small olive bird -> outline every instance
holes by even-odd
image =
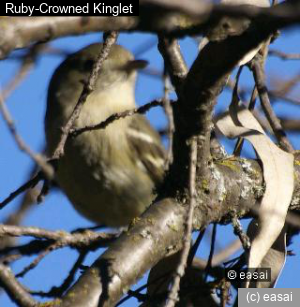
[[[58,163],[56,180],[77,211],[87,218],[99,224],[103,224],[110,227],[116,227],[128,225],[133,218],[139,216],[150,204],[154,197],[154,189],[162,181],[164,172],[165,152],[158,134],[151,126],[145,117],[140,114],[116,120],[104,129],[84,132],[76,137],[68,139],[65,146],[65,153]],[[97,78],[95,89],[88,97],[80,113],[79,117],[74,124],[74,129],[97,124],[103,121],[113,114],[135,108],[135,82],[137,69],[142,68],[146,65],[145,61],[135,60],[130,52],[118,45],[113,45],[107,58],[104,62]],[[103,45],[98,43],[90,45],[71,55],[57,68],[50,82],[47,100],[47,107],[45,119],[45,128],[48,154],[51,156],[58,144],[61,134],[61,129],[69,118],[79,98],[83,88],[83,84],[87,81],[93,65]]]

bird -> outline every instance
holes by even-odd
[[[250,21],[244,18],[237,18],[223,17],[217,25],[208,30],[207,36],[203,37],[199,45],[200,50],[210,41],[215,41],[217,36],[219,39],[224,39],[228,36],[232,36],[241,34],[245,29],[249,27]],[[249,5],[261,7],[269,7],[270,5],[269,0],[221,0],[220,3],[227,5]],[[238,62],[238,66],[242,66],[246,64],[251,61],[262,47],[263,43],[256,48],[251,50]]]
[[[103,129],[85,132],[73,138],[68,138],[65,145],[64,154],[58,161],[55,180],[77,211],[92,222],[110,227],[119,227],[126,226],[136,217],[142,214],[155,198],[155,189],[162,183],[164,175],[165,151],[159,135],[143,115],[136,114],[116,120]],[[122,46],[115,44],[111,48],[108,56],[102,65],[96,81],[95,88],[87,98],[78,117],[75,121],[73,128],[80,128],[100,123],[113,114],[135,108],[135,87],[137,70],[145,67],[147,61],[135,60],[132,54]],[[65,125],[78,101],[84,85],[87,81],[93,66],[99,53],[103,47],[103,43],[94,43],[67,57],[55,71],[49,83],[45,121],[46,148],[49,156],[53,153],[58,144],[62,133],[61,128]]]

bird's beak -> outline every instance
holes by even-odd
[[[148,61],[144,60],[132,60],[130,61],[125,65],[125,69],[131,71],[129,70],[134,70],[143,69],[148,65]]]

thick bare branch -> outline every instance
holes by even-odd
[[[29,17],[11,17],[9,18],[1,18],[0,23],[0,28],[3,30],[0,41],[0,58],[4,58],[6,56],[13,50],[17,48],[24,48],[35,42],[43,42],[55,39],[56,38],[71,35],[77,35],[89,32],[104,31],[112,31],[121,29],[126,30],[134,28],[137,23],[137,17],[70,17],[67,18],[63,17],[37,17],[33,18]]]
[[[174,143],[176,155],[164,188],[159,194],[160,200],[150,207],[141,218],[135,221],[129,231],[120,237],[82,276],[58,305],[65,306],[98,306],[98,302],[104,306],[110,306],[116,303],[125,291],[162,258],[181,249],[186,219],[186,206],[192,196],[187,192],[189,177],[188,167],[190,152],[190,141],[195,137],[198,142],[198,150],[196,187],[198,196],[192,228],[198,229],[206,227],[210,222],[220,222],[227,223],[232,219],[231,212],[235,212],[238,217],[242,217],[249,213],[250,208],[257,204],[263,189],[261,170],[259,165],[254,161],[237,158],[233,160],[227,159],[219,160],[214,163],[209,160],[209,143],[212,112],[215,101],[227,80],[229,73],[243,56],[251,49],[267,38],[274,29],[299,21],[299,12],[293,8],[293,13],[286,4],[278,5],[285,9],[281,15],[274,9],[225,8],[218,6],[209,9],[208,12],[216,15],[209,17],[206,21],[184,27],[163,28],[162,33],[170,33],[176,35],[199,32],[211,20],[229,12],[233,15],[240,13],[257,20],[259,31],[254,27],[239,37],[231,37],[225,41],[208,44],[197,59],[183,84],[182,94],[175,108],[176,133]],[[300,187],[297,181],[292,207],[299,208]],[[145,29],[144,23],[137,24],[137,18],[127,19],[134,22],[131,29]],[[26,45],[38,38],[34,34],[27,41],[21,42],[19,46]],[[159,2],[167,6],[171,1],[148,0],[140,3]],[[173,1],[179,7],[174,10],[184,10],[185,2]],[[5,54],[16,47],[11,45],[4,50]],[[190,14],[199,17],[203,12],[198,11]],[[299,156],[295,168],[299,173]],[[57,31],[53,37],[64,36]],[[220,190],[220,181],[225,186]],[[245,191],[252,191],[245,195]],[[262,22],[261,17],[266,17]]]
[[[181,88],[187,74],[188,70],[185,62],[181,53],[179,44],[178,44],[177,40],[173,39],[169,39],[161,36],[159,40],[159,44],[158,46],[159,50],[163,57],[166,69],[170,77],[172,83],[175,88],[178,97],[180,97]]]
[[[124,290],[137,281],[146,271],[152,267],[161,259],[181,249],[182,245],[182,238],[186,217],[185,208],[172,199],[165,199],[151,206],[136,222],[131,229],[117,240],[110,247],[83,275],[62,301],[61,306],[71,306],[76,307],[83,306],[97,307],[99,298],[103,306],[113,306],[122,295]],[[201,205],[198,198],[194,216],[197,221],[199,227],[204,227],[212,222],[218,222],[231,223],[231,212],[236,212],[238,217],[246,215],[253,206],[259,201],[263,187],[261,168],[258,163],[254,161],[237,158],[238,159],[220,161],[210,169],[216,178],[209,183],[210,197],[206,199],[206,211],[201,210]],[[297,182],[292,203],[299,209],[300,182]],[[206,194],[201,187],[196,189],[201,195]],[[220,182],[224,182],[224,190],[220,191]],[[225,190],[226,198],[221,202],[222,196]],[[300,172],[300,166],[296,165],[296,172]],[[244,191],[250,191],[245,198]]]
[[[197,154],[197,137],[191,140],[190,149],[189,184],[189,192],[190,200],[185,226],[184,234],[183,247],[179,258],[179,262],[175,271],[171,289],[169,293],[167,302],[165,306],[168,307],[173,307],[179,299],[178,294],[180,286],[180,279],[184,276],[186,268],[191,245],[193,225],[193,220],[196,203],[196,176]]]
[[[162,33],[175,36],[183,36],[189,34],[200,34],[214,22],[225,16],[247,17],[253,20],[263,20],[275,29],[284,26],[295,24],[300,21],[300,11],[298,8],[298,2],[280,4],[268,9],[255,7],[243,6],[232,6],[203,4],[199,5],[199,0],[195,7],[195,0],[176,1],[174,4],[173,1],[144,0],[140,2],[140,17],[67,17],[37,17],[33,18],[29,17],[19,17],[1,18],[0,23],[0,27],[2,30],[0,41],[0,58],[5,58],[13,49],[27,47],[31,44],[37,42],[45,42],[60,37],[71,35],[77,35],[89,32],[98,31],[130,31],[137,30],[158,33]],[[159,11],[164,10],[169,13],[175,12],[176,14],[171,14],[172,18],[161,18],[161,15],[156,13]],[[177,12],[185,13],[178,15]],[[191,19],[190,16],[197,19]]]
[[[238,217],[243,216],[256,202],[262,188],[261,183],[262,177],[256,175],[262,173],[256,167],[251,176],[243,171],[243,164],[247,163],[247,170],[251,169],[255,163],[241,159],[235,159],[240,162],[227,161],[218,165],[208,165],[209,149],[209,135],[211,127],[211,115],[214,102],[228,78],[229,73],[245,54],[269,37],[272,27],[267,26],[258,32],[252,27],[239,37],[230,37],[224,41],[211,43],[206,45],[192,67],[186,79],[183,89],[183,98],[175,108],[175,114],[176,130],[174,142],[174,162],[170,169],[170,176],[165,180],[165,184],[160,193],[161,197],[174,195],[176,198],[167,198],[151,206],[129,232],[114,243],[83,275],[67,295],[63,299],[62,306],[81,306],[89,303],[89,306],[97,306],[99,298],[103,306],[110,306],[117,302],[122,293],[158,261],[166,256],[170,251],[177,252],[182,246],[183,227],[185,219],[185,208],[177,202],[182,198],[184,204],[188,199],[186,191],[189,175],[187,171],[189,160],[189,148],[186,142],[194,136],[198,137],[197,192],[199,196],[194,218],[194,228],[201,228],[212,222],[229,221],[232,217],[228,216],[228,212],[236,212]],[[224,182],[226,198],[222,197],[224,190],[220,190],[220,182]],[[241,190],[248,191],[258,191],[247,194],[246,200]],[[233,163],[233,167],[225,167],[226,163]],[[132,253],[133,247],[134,243],[134,250],[139,250],[138,254]],[[140,263],[138,267],[133,264]],[[204,180],[210,177],[210,181]]]

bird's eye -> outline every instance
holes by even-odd
[[[93,66],[94,62],[93,60],[86,60],[84,63],[84,67],[82,68],[86,71],[91,71]]]

